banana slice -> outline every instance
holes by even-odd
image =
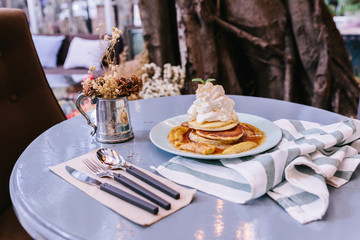
[[[247,151],[251,149],[256,147],[258,145],[254,142],[248,141],[244,142],[242,142],[234,145],[230,147],[229,147],[223,151],[223,154],[235,154]]]
[[[184,135],[188,130],[189,129],[188,127],[178,126],[179,127],[174,127],[170,132],[168,136],[168,138],[169,142],[173,144],[174,147],[179,147],[177,146],[181,145],[184,140]]]
[[[190,143],[185,143],[180,145],[179,148],[180,150],[184,150],[193,152],[203,154],[205,155],[214,153],[216,148],[214,145],[204,143],[200,143],[188,142]]]

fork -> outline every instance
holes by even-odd
[[[167,210],[171,209],[171,204],[165,200],[154,194],[126,177],[120,174],[116,174],[107,170],[102,166],[94,160],[84,159],[83,162],[86,167],[95,175],[101,178],[105,177],[109,177],[115,179],[116,181],[142,196],[163,208]]]

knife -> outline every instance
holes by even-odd
[[[147,211],[153,214],[157,214],[159,209],[158,208],[158,207],[141,199],[126,192],[111,185],[107,183],[103,183],[69,166],[65,166],[65,168],[70,175],[78,180],[86,183],[91,185],[99,187],[102,190],[123,200],[129,203]]]

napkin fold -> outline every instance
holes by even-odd
[[[234,159],[222,159],[215,161],[193,159],[177,156],[156,168],[158,173],[178,183],[195,188],[211,195],[240,204],[267,194],[281,206],[295,219],[302,224],[321,219],[326,212],[329,202],[329,193],[327,184],[335,187],[339,187],[348,182],[360,162],[360,121],[352,119],[329,125],[321,125],[316,123],[304,121],[283,119],[273,122],[282,129],[282,138],[279,144],[275,147],[262,154]]]
[[[90,176],[102,182],[106,182],[120,189],[136,196],[146,201],[151,202],[117,182],[113,179],[109,178],[99,178],[90,172],[82,162],[85,159],[96,159],[96,150],[55,166],[49,167],[49,169],[73,185],[101,203],[126,218],[140,225],[148,226],[160,220],[186,206],[191,203],[196,191],[195,189],[184,188],[169,180],[150,172],[136,166],[135,167],[159,181],[172,188],[180,193],[180,199],[174,199],[129,174],[123,170],[113,170],[130,179],[167,201],[171,203],[171,210],[166,210],[159,207],[159,211],[157,215],[154,215],[125,201],[111,195],[103,191],[96,187],[80,181],[71,176],[66,170],[64,166],[69,166]]]

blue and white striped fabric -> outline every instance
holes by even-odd
[[[240,159],[222,159],[218,161],[203,161],[177,156],[156,168],[160,174],[180,184],[192,187],[217,197],[237,203],[243,204],[250,200],[267,194],[286,210],[290,215],[302,224],[321,219],[327,210],[329,202],[329,193],[327,184],[335,187],[339,187],[348,182],[360,162],[360,120],[350,119],[339,123],[322,126],[316,123],[296,120],[287,120],[283,119],[273,122],[282,129],[282,139],[276,147],[264,153],[249,157],[244,157]]]

